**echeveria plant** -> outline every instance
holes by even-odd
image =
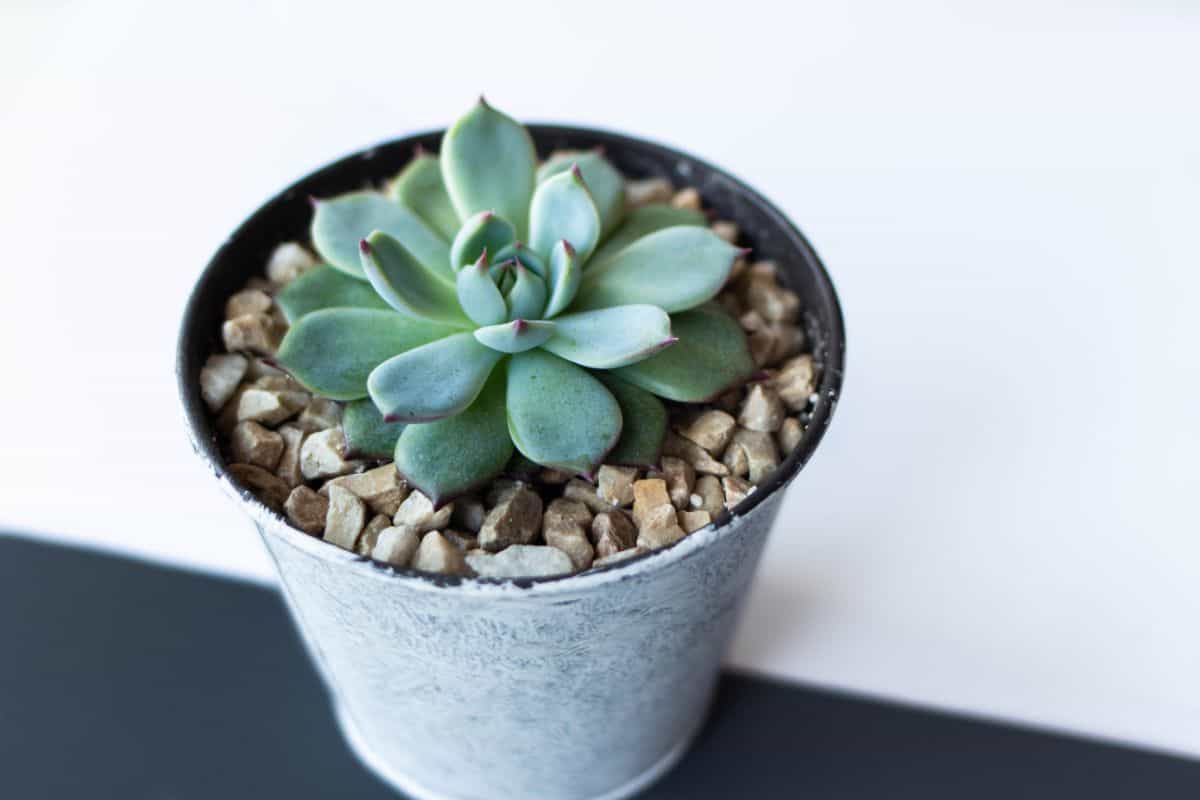
[[[625,213],[623,176],[598,151],[556,155],[539,167],[532,139],[521,125],[481,101],[444,135],[439,157],[419,152],[384,194],[366,190],[316,202],[311,240],[326,263],[295,280],[277,299],[291,323],[276,361],[313,392],[348,403],[343,424],[352,453],[393,458],[401,473],[438,504],[489,481],[502,472],[517,451],[536,464],[589,476],[602,462],[642,465],[657,463],[668,416],[658,396],[683,403],[709,400],[754,371],[741,328],[711,300],[724,285],[739,251],[708,230],[700,213],[656,204]]]

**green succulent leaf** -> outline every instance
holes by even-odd
[[[678,339],[677,343],[662,352],[642,361],[614,370],[617,376],[664,398],[682,402],[700,402],[712,399],[728,389],[749,379],[757,371],[740,325],[715,304],[711,303],[688,312],[672,315],[672,332]]]
[[[359,242],[375,230],[383,231],[404,242],[406,247],[431,273],[439,276],[445,281],[453,281],[448,244],[413,211],[376,192],[363,191],[342,195],[329,200],[315,201],[315,210],[311,228],[311,236],[315,247],[325,261],[352,276],[364,279],[359,252]]]
[[[495,254],[515,240],[515,231],[510,223],[490,210],[475,214],[467,219],[454,237],[450,250],[451,263],[456,271],[461,270],[464,266],[475,263],[484,252]]]
[[[475,339],[489,348],[502,353],[519,353],[540,346],[554,335],[555,326],[553,322],[518,319],[514,321],[482,327],[474,331]]]
[[[621,220],[625,199],[625,181],[621,174],[599,151],[590,151],[558,154],[547,160],[538,170],[538,184],[554,176],[570,169],[572,165],[578,165],[601,219],[602,237],[611,232]]]
[[[556,318],[554,335],[542,346],[547,350],[576,364],[595,369],[612,369],[640,361],[671,345],[676,341],[671,333],[671,320],[665,311],[653,305],[628,305],[568,314]]]
[[[616,400],[604,385],[582,368],[540,349],[534,349],[512,356],[508,371],[507,386],[508,428],[513,441],[525,456],[542,465],[570,472],[591,475],[618,440],[622,426],[621,410]]]
[[[533,195],[530,211],[530,247],[541,256],[546,257],[558,241],[565,239],[574,247],[579,258],[586,262],[600,239],[601,223],[596,206],[578,168],[573,167],[540,183]]]
[[[549,259],[549,273],[550,295],[543,317],[549,319],[564,311],[575,298],[582,280],[582,263],[570,243],[565,240],[561,240],[552,247]]]
[[[462,309],[477,325],[494,325],[506,320],[508,310],[506,301],[491,276],[486,260],[486,255],[481,255],[476,263],[461,270],[458,275],[456,288],[459,302]]]
[[[603,271],[586,273],[574,307],[581,310],[648,302],[670,312],[683,311],[697,306],[715,297],[725,283],[735,260],[741,251],[724,241],[706,228],[679,226],[661,230],[639,239],[616,255]]]
[[[614,396],[620,406],[624,424],[620,438],[616,446],[605,458],[605,462],[627,466],[649,467],[658,465],[668,426],[668,413],[663,403],[652,394],[607,372],[595,373]]]
[[[518,262],[511,268],[516,278],[507,294],[507,301],[509,309],[508,320],[535,320],[540,319],[545,308],[547,296],[547,290],[544,282],[534,272]]]
[[[405,427],[404,423],[387,423],[369,397],[348,403],[343,410],[342,426],[346,442],[347,456],[351,458],[388,458],[392,457],[398,439]]]
[[[455,287],[442,281],[397,240],[385,232],[375,230],[360,243],[361,261],[364,274],[377,293],[396,311],[413,317],[451,324],[465,325],[467,321],[458,303]]]
[[[512,223],[521,238],[527,229],[530,198],[534,191],[537,156],[532,140],[527,130],[513,119],[494,109],[481,99],[479,103],[456,122],[443,137],[440,161],[445,184],[452,203],[461,221],[480,211],[492,210]]]
[[[413,210],[442,238],[447,241],[452,240],[459,227],[459,218],[452,205],[442,178],[441,166],[437,157],[426,153],[418,153],[392,182],[389,193],[395,200]]]
[[[505,411],[505,379],[503,367],[495,370],[472,404],[460,414],[434,422],[406,426],[393,452],[396,467],[409,483],[415,486],[438,507],[458,496],[485,485],[502,472],[513,454],[513,446],[508,433]]]
[[[458,331],[454,328],[397,314],[393,311],[358,308],[328,308],[314,311],[303,316],[288,329],[274,360],[308,389],[335,400],[345,401],[367,397],[368,377],[374,368],[395,355],[431,343]]]
[[[492,258],[494,264],[515,260],[520,262],[544,280],[548,277],[548,272],[546,263],[537,253],[521,242],[515,242],[498,251]]]
[[[382,300],[370,285],[362,280],[349,277],[346,273],[326,265],[320,265],[303,273],[285,287],[275,298],[275,302],[283,312],[289,324],[293,324],[307,313],[324,308],[351,307],[389,309],[387,303]]]
[[[380,364],[370,374],[367,381],[368,393],[387,422],[426,422],[457,414],[469,406],[478,394],[502,354],[481,344],[468,332],[460,332],[394,356]]]
[[[636,241],[651,233],[671,227],[686,225],[703,227],[707,224],[704,215],[698,211],[659,204],[653,204],[634,209],[627,214],[621,224],[614,232],[593,254],[586,266],[586,271],[590,273],[602,271],[615,255]]]

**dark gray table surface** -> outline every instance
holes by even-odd
[[[194,798],[396,798],[356,762],[337,732],[328,701],[276,594],[266,589],[91,552],[0,535],[0,798],[101,798],[183,800]],[[1193,798],[1200,798],[1200,762],[917,710],[738,675],[724,677],[710,723],[683,764],[644,796],[649,800],[704,800],[708,798]],[[471,742],[450,742],[469,764]]]

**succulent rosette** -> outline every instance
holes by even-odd
[[[343,424],[349,451],[357,456],[392,457],[405,478],[439,504],[488,482],[504,471],[517,452],[539,465],[588,476],[602,463],[655,465],[666,432],[667,414],[661,400],[702,402],[747,379],[755,370],[740,326],[713,302],[741,251],[709,231],[700,212],[653,204],[626,211],[624,178],[599,152],[559,153],[540,165],[528,130],[482,101],[445,133],[439,156],[419,152],[384,193],[366,190],[316,202],[310,236],[324,263],[290,284],[276,299],[291,324],[275,360],[314,393],[347,403]]]

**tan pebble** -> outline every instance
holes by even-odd
[[[478,497],[466,496],[455,499],[451,522],[455,525],[476,535],[482,526],[486,513],[486,509],[483,503]]]
[[[321,489],[322,493],[327,493],[328,486],[339,485],[348,489],[365,501],[374,513],[394,516],[399,509],[400,505],[408,495],[408,487],[396,469],[395,464],[390,462],[381,466],[361,473],[345,475],[331,479]]]
[[[275,471],[277,475],[290,486],[295,487],[302,483],[304,479],[300,467],[300,453],[303,441],[307,434],[296,426],[288,424],[279,427],[276,432],[280,435],[284,444],[284,449]]]
[[[728,469],[720,462],[716,461],[708,451],[692,441],[669,432],[664,443],[664,455],[681,458],[689,463],[697,472],[722,476],[728,474]]]
[[[539,532],[542,520],[543,506],[540,496],[525,486],[520,486],[504,497],[502,501],[488,512],[480,529],[479,536],[479,546],[490,552],[496,552],[514,544],[530,544]]]
[[[634,546],[636,540],[637,532],[633,522],[623,511],[597,513],[592,522],[590,533],[597,557],[602,559]]]
[[[595,513],[611,510],[616,507],[605,501],[598,496],[595,486],[581,479],[575,478],[568,482],[563,491],[563,497],[584,503],[587,507]]]
[[[369,554],[374,560],[388,563],[394,566],[404,567],[410,564],[421,543],[421,537],[419,533],[410,527],[406,526],[387,527],[380,532]]]
[[[722,479],[722,487],[724,492],[725,498],[724,504],[726,508],[732,509],[754,491],[755,487],[748,482],[740,478],[731,476]]]
[[[663,506],[669,506],[673,507],[667,489],[666,481],[662,479],[643,479],[634,483],[633,487],[634,491],[633,516],[635,522],[640,529],[646,516],[653,510]]]
[[[738,321],[742,328],[747,332],[751,332],[760,330],[766,326],[766,322],[756,310],[749,310],[739,315]]]
[[[453,512],[453,503],[435,510],[432,501],[420,491],[412,490],[401,504],[394,516],[394,525],[407,525],[422,533],[436,529],[443,528],[448,524]]]
[[[304,430],[313,432],[339,426],[342,419],[342,408],[337,402],[324,398],[312,398],[295,423]]]
[[[791,453],[799,443],[803,435],[803,429],[797,418],[793,417],[789,417],[784,420],[777,434],[778,441],[781,452],[785,455]]]
[[[737,442],[731,442],[722,457],[722,463],[728,468],[728,474],[740,477],[745,477],[749,472],[749,462],[748,457],[742,444]]]
[[[284,441],[279,433],[269,430],[256,422],[248,420],[237,424],[232,431],[230,441],[230,450],[235,461],[252,464],[271,471],[275,470],[284,451]]]
[[[442,535],[452,544],[465,554],[466,553],[478,549],[478,537],[450,529],[442,530]]]
[[[452,575],[463,575],[467,568],[463,552],[450,542],[438,531],[429,531],[422,539],[412,560],[412,567],[418,570],[434,573]]]
[[[222,337],[226,350],[232,352],[245,351],[260,355],[273,355],[278,347],[280,338],[275,322],[267,313],[254,313],[240,316],[226,321],[222,326]]]
[[[638,474],[637,468],[606,465],[602,465],[598,471],[597,478],[596,496],[603,501],[614,506],[629,506],[633,501],[633,484]]]
[[[650,550],[640,547],[633,547],[625,550],[616,552],[594,561],[592,567],[595,568],[614,565],[633,557],[647,553]]]
[[[248,369],[248,360],[240,354],[215,354],[208,357],[200,373],[199,382],[202,399],[211,411],[218,411],[227,403],[234,394]]]
[[[625,185],[626,193],[626,202],[630,209],[650,204],[668,203],[674,194],[674,188],[669,180],[662,178],[650,178],[650,179],[627,181]]]
[[[271,365],[261,358],[254,358],[249,360],[245,380],[250,381],[256,381],[260,378],[269,376],[276,377],[288,377],[286,373],[278,368]]]
[[[779,466],[779,455],[773,436],[769,433],[739,428],[734,435],[733,444],[741,446],[746,455],[748,466],[748,478],[751,483],[757,484],[762,482]]]
[[[314,535],[320,535],[324,529],[329,503],[327,499],[308,487],[302,485],[294,488],[288,496],[284,504],[284,510],[288,519],[294,526],[307,533]]]
[[[665,456],[661,460],[671,502],[678,510],[687,506],[695,480],[695,471],[687,462],[677,457]]]
[[[711,518],[707,511],[701,510],[684,510],[678,512],[678,517],[679,523],[685,533],[690,534],[711,523]]]
[[[520,488],[527,487],[527,484],[522,481],[505,478],[498,478],[492,482],[485,498],[486,504],[489,508],[499,504],[508,496]]]
[[[371,556],[381,532],[392,526],[391,519],[385,514],[376,514],[366,524],[355,545],[355,552],[363,556]]]
[[[575,570],[583,570],[590,567],[595,557],[595,551],[584,529],[574,526],[569,527],[559,527],[544,529],[543,534],[546,544],[566,553],[570,559]]]
[[[702,209],[702,199],[698,190],[693,187],[687,187],[675,193],[671,200],[671,205],[677,208],[693,210],[698,211]]]
[[[740,234],[738,225],[734,222],[726,220],[717,220],[712,223],[710,227],[713,232],[719,237],[730,244],[736,244]]]
[[[747,341],[752,359],[757,367],[762,367],[772,362],[776,349],[779,345],[777,331],[771,327],[766,326],[750,333],[747,337]]]
[[[714,519],[724,507],[725,497],[721,482],[716,476],[704,475],[698,478],[695,489],[696,494],[700,499],[699,504],[692,503],[694,510],[702,510],[708,513]]]
[[[570,473],[555,469],[544,469],[538,476],[541,482],[548,484],[555,485],[565,484],[572,477]]]
[[[294,242],[285,242],[276,247],[269,258],[266,267],[266,275],[272,283],[278,286],[286,285],[304,272],[316,266],[317,262],[311,253],[298,243]]]
[[[688,417],[674,427],[681,436],[698,445],[714,456],[722,453],[732,437],[737,423],[732,415],[719,409],[706,409]]]
[[[267,374],[257,377],[253,382],[253,387],[256,388],[275,391],[285,391],[307,393],[302,385],[286,374],[274,375]]]
[[[581,502],[566,498],[554,498],[547,506],[543,516],[543,527],[555,524],[561,519],[569,523],[585,528],[590,525],[593,518],[592,512]]]
[[[367,513],[366,506],[358,496],[343,487],[334,486],[330,488],[328,495],[328,508],[325,523],[324,539],[344,549],[353,551],[359,536],[365,526]]]
[[[747,304],[769,322],[780,323],[791,323],[797,320],[799,312],[799,298],[795,293],[778,285],[773,278],[768,280],[751,280],[746,288],[743,298]]]
[[[676,509],[670,505],[656,507],[647,512],[638,524],[638,532],[637,545],[648,549],[654,549],[670,545],[684,538],[686,534],[679,524]]]
[[[272,390],[256,388],[249,388],[242,392],[238,400],[237,415],[238,421],[252,420],[267,425],[276,425],[293,416],[308,403],[308,395],[301,392]]]
[[[228,321],[242,316],[269,312],[272,306],[272,299],[267,293],[259,289],[244,289],[227,298],[225,309],[225,316]]]
[[[306,480],[317,480],[347,474],[361,467],[362,462],[344,459],[345,441],[341,428],[333,428],[310,434],[304,439],[300,453],[300,469]]]
[[[290,492],[290,487],[282,480],[275,475],[254,464],[233,463],[228,465],[228,470],[237,482],[252,490],[264,504],[277,511],[282,508]]]
[[[774,432],[782,425],[785,415],[784,405],[778,393],[773,387],[758,383],[751,386],[743,403],[738,421],[743,428],[763,432]]]
[[[804,410],[815,390],[815,370],[812,355],[804,354],[786,362],[775,377],[773,383],[779,395],[788,408],[794,411]]]

